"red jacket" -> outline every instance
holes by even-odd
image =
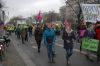
[[[96,28],[95,30],[96,32],[96,36],[99,41],[100,39],[100,28]]]

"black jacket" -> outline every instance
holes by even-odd
[[[73,39],[75,39],[74,31],[73,31],[70,33],[66,32],[66,30],[63,30],[63,33],[62,38],[64,42],[64,47],[65,49],[72,48],[73,48]]]
[[[43,32],[41,28],[36,28],[34,32],[35,40],[37,41],[41,41],[42,39]]]

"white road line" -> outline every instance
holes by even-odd
[[[36,46],[32,46],[32,48],[37,49],[37,47]]]
[[[87,53],[83,51],[79,52],[81,51],[77,49],[74,49],[74,51],[80,53],[84,55],[88,54]],[[59,44],[55,44],[58,46],[63,48],[63,45]],[[37,49],[37,46],[32,46],[32,48]],[[91,56],[96,57],[98,56],[91,54]]]
[[[19,54],[22,58],[24,62],[25,62],[27,66],[37,66],[35,64],[29,57],[21,48],[21,47],[17,45],[19,43],[17,41],[12,39],[13,41],[12,42],[14,46],[18,52]],[[15,45],[15,43],[16,43],[16,44]]]

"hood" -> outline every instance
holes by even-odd
[[[69,33],[70,33],[74,30],[71,29],[69,32],[66,28],[66,32]]]
[[[51,29],[47,27],[46,30],[51,30]]]

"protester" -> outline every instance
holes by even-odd
[[[18,39],[20,39],[20,28],[18,26],[15,31],[16,34]]]
[[[41,28],[37,26],[35,29],[34,34],[35,38],[38,48],[38,53],[40,53],[41,43],[43,32]]]
[[[33,27],[31,26],[30,25],[28,29],[29,33],[29,37],[33,36],[32,35],[32,31]]]
[[[95,38],[95,34],[96,34],[94,29],[94,25],[92,24],[90,24],[87,29],[84,35],[84,37],[87,37],[93,39]]]
[[[28,41],[28,30],[29,29],[25,28],[25,35],[26,33],[25,37],[25,41]]]
[[[22,44],[26,43],[25,42],[26,32],[24,28],[21,30],[21,34]]]
[[[66,54],[67,64],[71,63],[69,61],[69,60],[71,56],[73,53],[73,39],[75,39],[74,31],[70,28],[72,27],[70,27],[65,24],[65,28],[63,29],[63,33],[62,37],[64,44],[64,49],[66,50]]]
[[[97,21],[95,28],[96,36],[96,37],[99,41],[99,44],[97,54],[97,61],[100,61],[100,21]]]
[[[53,45],[53,48],[54,56],[56,56],[55,46],[55,42]],[[56,34],[55,25],[56,24],[52,24],[52,28],[55,32]]]
[[[49,61],[50,63],[54,63],[54,57],[53,46],[55,42],[55,33],[53,29],[52,28],[52,23],[47,23],[47,27],[45,31],[44,32],[43,36],[45,44],[47,49]]]
[[[92,24],[90,24],[87,29],[84,35],[85,38],[91,39],[95,39],[95,36],[96,34],[94,30],[94,25]],[[91,60],[93,60],[89,58],[91,57],[89,57],[91,53],[91,51],[87,50],[87,52],[86,57]]]
[[[81,25],[79,29],[79,33],[80,39],[80,52],[82,49],[82,38],[84,38],[84,35],[86,31],[86,25]]]

